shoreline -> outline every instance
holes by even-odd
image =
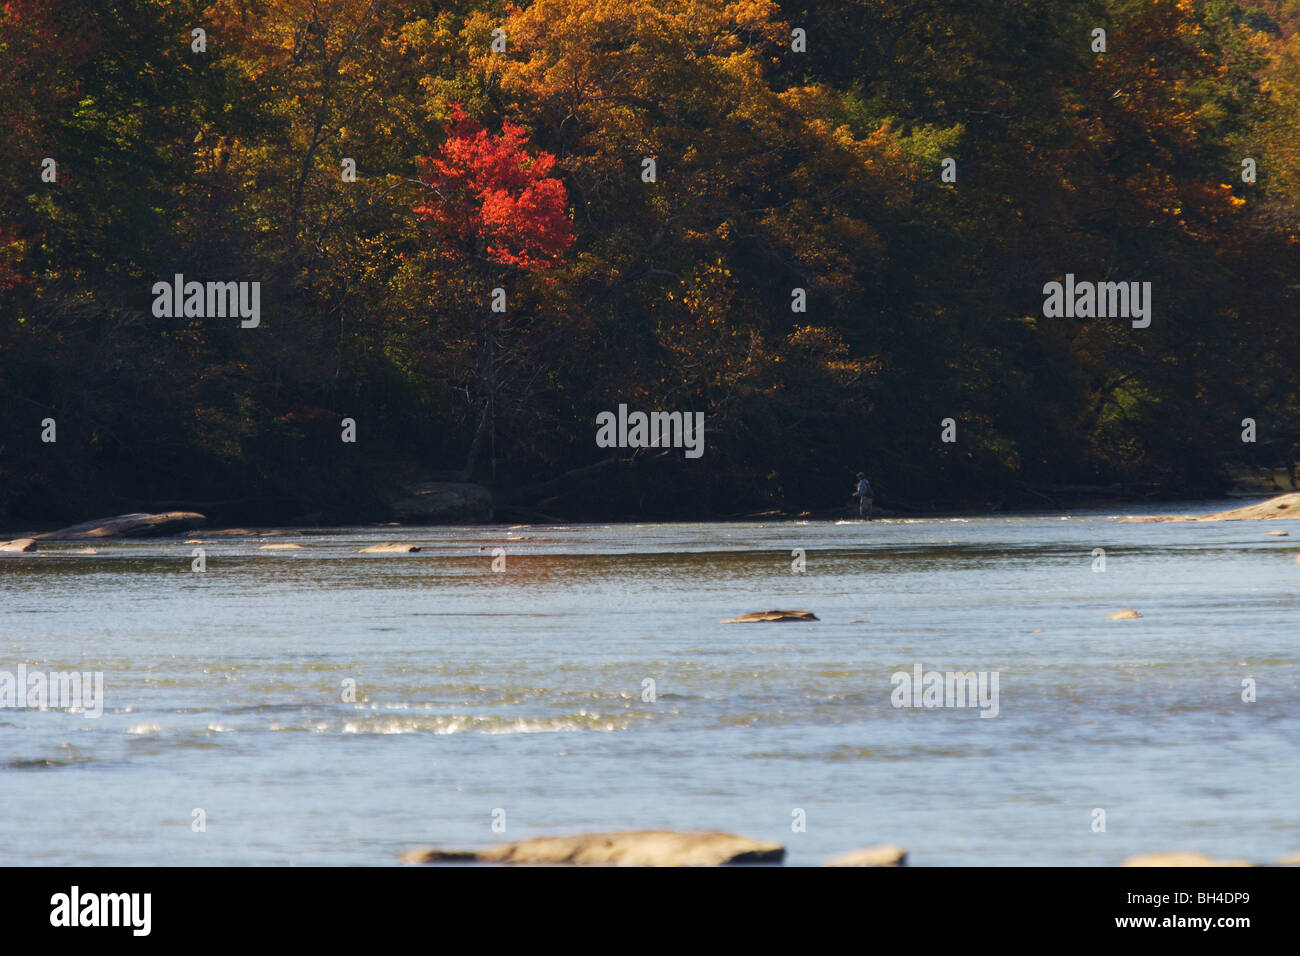
[[[102,524],[125,515],[193,514],[202,519],[193,529],[275,528],[297,529],[353,527],[404,528],[510,525],[694,524],[857,520],[855,503],[849,497],[832,507],[791,503],[759,504],[739,512],[705,513],[685,508],[648,512],[555,507],[553,500],[536,501],[532,492],[550,494],[552,481],[530,486],[507,485],[498,487],[453,480],[449,473],[426,473],[433,480],[400,482],[385,498],[385,505],[307,512],[287,499],[260,498],[199,501],[171,498],[107,500],[91,511],[65,512],[53,508],[43,516],[0,514],[0,542],[27,536],[38,538],[82,525]],[[1018,483],[977,497],[906,499],[876,492],[875,513],[878,519],[974,518],[992,516],[1012,517],[1130,509],[1144,504],[1154,513],[1167,513],[1180,506],[1213,511],[1216,505],[1237,501],[1262,500],[1296,492],[1285,469],[1275,469],[1267,476],[1241,471],[1230,472],[1227,483],[1215,495],[1195,488],[1169,489],[1152,484],[1112,483],[1107,485]],[[137,531],[124,536],[168,536]]]
[[[219,524],[211,527],[205,517],[197,514],[194,521],[182,529],[120,533],[95,533],[96,526],[107,526],[128,516],[103,516],[69,526],[54,522],[31,522],[0,527],[0,543],[30,538],[40,541],[109,541],[181,538],[198,534],[209,537],[224,537],[326,533],[343,529],[363,528],[406,532],[423,529],[452,528],[534,527],[552,525],[609,526],[741,524],[752,523],[823,523],[860,522],[865,525],[874,523],[859,519],[848,506],[843,509],[795,512],[778,510],[707,517],[680,517],[668,515],[629,517],[567,517],[537,515],[531,520],[507,507],[487,520],[427,522],[371,521],[302,524],[291,521]],[[1215,507],[1225,502],[1244,502],[1249,508],[1286,495],[1236,490],[1221,498],[1102,500],[1086,500],[1059,507],[996,509],[961,508],[907,511],[877,507],[875,521],[898,521],[1089,516],[1127,511],[1147,502],[1153,505],[1143,516],[1127,515],[1122,522],[1201,523],[1219,520],[1288,520],[1286,515],[1238,519],[1219,519]],[[159,518],[159,513],[135,513],[142,519]],[[1203,509],[1207,512],[1197,515],[1190,509]]]

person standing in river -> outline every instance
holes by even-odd
[[[871,486],[864,473],[858,472],[857,476],[858,482],[852,497],[858,498],[858,509],[859,517],[869,521],[872,519],[873,492]]]

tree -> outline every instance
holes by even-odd
[[[559,255],[573,244],[574,236],[567,212],[568,194],[562,182],[550,175],[555,165],[555,156],[543,151],[532,157],[524,148],[528,136],[521,126],[507,121],[495,137],[468,116],[460,104],[455,104],[438,155],[421,161],[421,181],[435,196],[416,203],[413,210],[445,229],[454,240],[447,244],[448,252],[526,270],[554,266]]]
[[[567,211],[568,196],[563,183],[550,175],[556,158],[546,151],[531,156],[524,148],[528,136],[521,126],[507,121],[496,136],[467,116],[461,104],[453,104],[444,140],[437,154],[420,161],[422,183],[433,195],[414,204],[414,212],[435,224],[439,233],[437,250],[462,266],[479,262],[508,267],[508,271],[528,271],[552,267],[575,240]],[[507,287],[483,283],[476,311],[480,318],[477,384],[480,411],[464,469],[466,479],[472,475],[495,413],[498,385],[498,311],[487,307],[487,289]]]

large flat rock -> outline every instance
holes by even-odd
[[[97,519],[35,536],[39,540],[77,540],[138,537],[157,537],[171,535],[206,524],[206,517],[200,513],[190,512],[167,512],[155,514],[137,513]]]
[[[454,482],[427,482],[408,486],[403,490],[407,493],[393,503],[394,515],[403,523],[431,524],[448,523],[485,523],[492,519],[492,495],[488,489],[478,484]]]
[[[402,854],[400,861],[410,863],[553,864],[623,866],[710,866],[752,863],[780,863],[786,851],[779,844],[758,842],[744,837],[716,831],[686,832],[649,830],[537,838],[500,844],[484,850],[417,850]]]
[[[895,845],[882,844],[863,848],[836,857],[824,864],[830,867],[901,867],[906,865],[907,851]]]
[[[1195,852],[1175,851],[1171,852],[1138,855],[1126,858],[1121,865],[1125,867],[1247,867],[1255,865],[1248,861],[1237,859],[1214,859]]]
[[[35,550],[35,539],[30,537],[26,537],[0,542],[0,552],[27,552]]]
[[[772,610],[768,611],[748,613],[735,618],[721,620],[721,623],[745,623],[799,621],[818,621],[819,619],[810,610]]]
[[[1203,515],[1163,516],[1136,517],[1120,519],[1122,523],[1148,523],[1226,521],[1286,519],[1300,519],[1300,493],[1288,493],[1250,506]]]

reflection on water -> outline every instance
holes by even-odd
[[[97,555],[72,555],[79,543],[0,558],[1,669],[103,671],[106,701],[101,719],[58,710],[0,709],[0,841],[25,863],[393,863],[398,852],[418,844],[482,845],[493,841],[492,810],[507,810],[507,838],[604,828],[719,828],[785,843],[791,863],[814,863],[853,847],[886,840],[908,847],[916,864],[1113,863],[1134,852],[1183,848],[1266,861],[1300,848],[1299,546],[1258,524],[1119,524],[1111,514],[827,523],[352,529],[248,537],[97,543]],[[998,672],[1001,699],[996,720],[970,708],[908,709],[891,706],[891,674],[923,670]],[[721,624],[722,618],[777,607],[813,609],[819,623]],[[357,555],[356,550],[383,540],[421,545],[415,554]],[[1107,833],[1091,832],[1093,808],[1107,810]],[[193,548],[206,549],[206,572],[190,572]],[[790,832],[794,809],[807,811],[807,832]],[[1144,617],[1112,622],[1105,615],[1129,606]],[[194,808],[206,811],[206,833],[190,829]],[[1106,572],[1093,572],[1093,548],[1106,549]],[[494,549],[506,548],[505,571],[492,572]],[[1242,702],[1244,679],[1254,680],[1258,700]],[[792,572],[794,549],[803,549],[806,571]],[[259,551],[271,539],[302,550]]]

